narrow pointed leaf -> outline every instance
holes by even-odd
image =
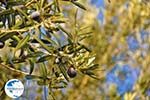
[[[86,10],[86,9],[83,5],[78,2],[74,1],[71,1],[73,4],[84,10]]]
[[[21,48],[25,45],[26,45],[30,38],[30,37],[29,33],[27,36],[20,41],[16,47],[16,51],[17,50]]]
[[[67,81],[69,82],[69,79],[67,75],[66,71],[64,67],[66,67],[62,64],[61,64],[58,66],[61,72]]]
[[[88,68],[90,70],[94,70],[98,68],[99,64],[95,64],[93,65]]]
[[[35,53],[31,53],[26,56],[27,57],[37,57],[43,55],[43,52],[33,52]]]
[[[56,89],[62,88],[66,88],[66,86],[51,86],[51,88]]]
[[[62,26],[58,25],[58,28],[65,33],[66,33],[69,38],[73,37],[72,36],[71,33],[67,32]]]
[[[12,33],[0,33],[0,40],[3,41],[4,41],[14,36],[15,35],[16,35],[18,34],[14,32]]]
[[[40,39],[35,36],[34,35],[35,40],[39,42],[40,45],[50,53],[52,53],[53,49],[51,46],[51,48],[44,44]]]
[[[41,72],[43,77],[46,79],[47,75],[47,69],[44,63],[42,63],[40,67]]]
[[[29,80],[32,79],[30,80],[35,79],[44,79],[42,77],[34,75],[27,75],[24,77],[28,80]]]
[[[47,55],[45,56],[44,56],[38,59],[37,63],[44,62],[44,61],[48,61],[52,56],[51,55]]]
[[[32,73],[34,69],[34,62],[31,60],[29,60],[30,64],[30,70],[29,74],[33,74]]]

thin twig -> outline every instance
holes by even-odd
[[[7,69],[13,72],[15,72],[19,74],[26,75],[27,75],[29,74],[22,71],[12,68],[6,65],[0,64],[0,68],[1,67],[5,69]]]

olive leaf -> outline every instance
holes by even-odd
[[[47,69],[45,63],[44,62],[40,64],[40,70],[43,77],[45,80],[47,77]]]
[[[21,40],[17,45],[15,49],[16,50],[17,50],[21,48],[26,45],[30,38],[30,37],[29,33],[27,36],[26,34],[26,37]]]
[[[34,35],[34,39],[39,42],[40,45],[46,50],[50,53],[53,53],[54,48],[53,47],[49,47],[43,43],[40,39],[35,36]]]
[[[42,62],[47,61],[54,56],[50,55],[47,55],[45,56],[44,56],[38,59],[37,63],[38,63]]]
[[[67,81],[69,82],[69,80],[68,76],[66,72],[65,66],[64,65],[60,63],[59,66],[58,66],[61,72]]]
[[[42,56],[43,54],[43,52],[39,51],[36,52],[27,54],[26,57],[26,58],[30,58]]]
[[[24,77],[28,80],[32,80],[33,79],[37,80],[42,79],[43,81],[44,77],[39,76],[35,75],[27,75]]]
[[[84,10],[86,10],[86,8],[80,3],[73,0],[71,2],[75,5]]]
[[[29,60],[30,66],[30,70],[29,74],[32,74],[33,71],[35,66],[33,60]]]
[[[5,32],[7,33],[0,33],[0,40],[3,41],[4,41],[14,36],[15,35],[19,34],[15,32],[9,33]]]

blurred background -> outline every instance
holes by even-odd
[[[77,22],[80,25],[85,25],[85,27],[89,27],[84,31],[92,30],[92,36],[84,41],[88,47],[92,49],[92,53],[96,55],[95,63],[99,63],[99,68],[95,72],[100,79],[101,80],[97,80],[92,78],[86,75],[79,74],[73,79],[71,81],[66,88],[62,89],[51,89],[53,95],[56,100],[150,100],[150,1],[148,0],[88,0],[79,0],[87,9],[87,11],[83,11],[82,9],[78,9],[78,13]],[[49,89],[45,86],[39,86],[36,81],[23,79],[25,87],[25,91],[23,95],[27,99],[24,99],[21,97],[15,100],[45,100],[45,94],[50,100],[53,98],[48,93]],[[77,8],[78,7],[73,7],[68,4],[59,4],[63,7],[63,11],[66,17],[69,17],[70,21],[74,21],[74,14]],[[67,28],[68,30],[72,29],[73,25],[68,24]],[[66,43],[64,37],[62,43]]]
[[[89,46],[93,49],[93,51],[96,55],[96,62],[100,65],[100,69],[105,71],[98,71],[98,76],[103,79],[99,80],[95,80],[86,76],[79,76],[74,79],[68,88],[67,88],[62,92],[58,92],[60,91],[55,92],[58,98],[59,99],[63,98],[63,100],[120,100],[124,98],[124,100],[149,100],[150,98],[150,50],[150,1],[142,0],[117,0],[119,1],[113,0],[79,0],[87,7],[88,11],[81,14],[79,19],[79,23],[83,24],[83,23],[87,26],[92,26],[93,33],[91,38],[87,39],[86,43],[88,42]],[[72,18],[72,14],[68,14],[69,17]],[[72,11],[74,9],[68,9]]]

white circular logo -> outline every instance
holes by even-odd
[[[16,79],[12,79],[8,81],[5,85],[5,92],[8,96],[12,98],[16,98],[20,97],[23,93],[24,89],[24,86],[20,80]]]

